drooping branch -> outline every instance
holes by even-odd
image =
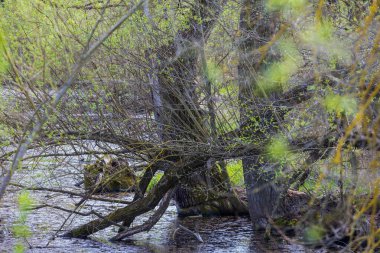
[[[98,40],[88,47],[84,49],[84,52],[80,56],[78,60],[71,70],[66,81],[56,93],[54,99],[44,107],[41,107],[33,116],[30,120],[27,125],[32,125],[31,130],[25,130],[25,137],[21,141],[16,153],[13,159],[12,164],[2,182],[0,186],[0,198],[1,200],[14,172],[21,166],[22,160],[31,144],[38,136],[41,130],[64,96],[73,84],[82,68],[98,48],[131,16],[135,13],[138,9],[146,0],[141,0],[124,15],[106,32],[98,38]]]

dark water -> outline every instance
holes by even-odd
[[[32,247],[26,252],[145,252],[251,252],[314,252],[299,245],[293,245],[279,238],[266,241],[263,234],[252,232],[249,218],[221,217],[217,218],[189,217],[182,219],[177,219],[175,206],[171,205],[160,221],[148,232],[138,234],[133,236],[124,242],[112,243],[106,240],[115,234],[117,228],[111,228],[96,234],[87,240],[77,239],[68,239],[57,237],[52,241],[52,237],[59,229],[69,214],[59,211],[45,208],[34,211],[28,215],[28,226],[32,229],[33,234],[26,244]],[[2,222],[1,228],[3,232],[0,241],[0,252],[11,252],[16,240],[12,234],[11,229],[12,222],[17,216],[14,205],[9,201],[13,198],[8,197],[0,211]],[[178,223],[199,233],[205,243],[200,243],[193,236],[182,230],[175,232]],[[72,216],[64,227],[66,229],[91,219],[91,217]],[[110,211],[118,206],[110,204],[97,203],[96,208],[105,211]],[[62,206],[70,207],[70,198],[56,197],[55,201]],[[135,225],[144,221],[149,216],[147,215],[139,219]],[[34,194],[35,198],[47,198],[42,194]]]
[[[182,219],[177,218],[174,203],[170,206],[159,222],[149,231],[132,236],[125,242],[112,243],[107,240],[116,234],[118,228],[109,228],[95,234],[88,240],[76,239],[66,239],[58,236],[67,230],[96,218],[94,215],[88,216],[72,215],[66,212],[51,208],[43,208],[35,210],[28,214],[27,225],[32,231],[32,236],[25,241],[15,238],[12,232],[12,226],[19,216],[17,202],[18,188],[10,187],[8,193],[0,206],[0,252],[12,252],[15,244],[21,240],[28,249],[27,252],[71,252],[135,252],[139,253],[158,252],[222,252],[230,253],[235,252],[316,252],[299,245],[291,244],[284,240],[277,238],[266,241],[262,233],[253,232],[248,218],[226,217],[211,218],[197,217],[189,217]],[[65,189],[73,191],[79,189],[74,187],[75,181],[71,174],[64,170],[60,176],[56,169],[52,174],[45,171],[36,170],[30,171],[23,170],[21,174],[16,176],[17,182]],[[31,193],[34,203],[39,205],[46,204],[72,210],[79,198],[57,193],[36,191]],[[83,208],[77,211],[84,212],[95,210],[104,215],[123,205],[96,201],[87,201]],[[182,230],[175,232],[178,228],[177,223],[199,233],[203,239],[203,243],[198,242],[194,236]],[[150,212],[134,222],[134,226],[140,224],[149,218]],[[124,193],[123,199],[131,199],[130,195]],[[48,177],[53,174],[55,178]]]

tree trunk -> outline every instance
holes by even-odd
[[[196,94],[196,79],[198,75],[203,75],[202,66],[197,67],[200,56],[204,66],[205,59],[202,53],[203,48],[198,48],[203,46],[222,8],[224,1],[216,0],[214,1],[196,1],[197,7],[189,21],[189,28],[178,32],[175,39],[171,45],[161,47],[157,52],[158,62],[167,63],[167,59],[176,59],[160,68],[156,62],[152,61],[152,68],[159,68],[153,72],[157,73],[157,77],[150,77],[156,120],[159,127],[158,131],[162,141],[175,140],[187,140],[191,142],[198,142],[207,143],[210,139],[210,135],[215,133],[214,118],[215,116],[210,103],[208,104],[210,124],[205,124],[206,115],[199,106]],[[214,166],[205,163],[201,168],[201,172],[188,176],[181,181],[174,195],[179,215],[231,215],[247,213],[247,209],[230,188],[217,186],[222,180],[222,172]],[[171,154],[182,160],[181,156],[191,156],[191,154]],[[201,23],[196,17],[202,18]],[[198,159],[195,155],[192,159]]]
[[[274,166],[269,163],[264,164],[259,160],[263,158],[259,156],[255,158],[247,158],[243,159],[244,180],[245,180],[248,204],[248,207],[251,219],[255,228],[259,229],[266,228],[268,224],[268,218],[277,218],[282,210],[280,206],[280,196],[284,189],[275,183],[273,167]]]
[[[257,81],[259,77],[259,73],[263,71],[274,57],[269,50],[264,48],[278,30],[279,26],[278,18],[273,13],[269,13],[265,8],[266,1],[262,0],[245,0],[243,3],[240,18],[241,42],[239,46],[240,52],[240,56],[238,69],[239,81],[239,98],[241,105],[240,114],[242,135],[254,142],[266,144],[277,131],[278,125],[274,109],[270,106],[271,97],[275,98],[277,94],[258,94],[259,87]],[[267,218],[276,216],[280,197],[282,190],[275,182],[274,171],[274,167],[263,154],[262,156],[246,157],[242,159],[247,195],[250,216],[255,227],[259,228],[263,228],[267,226]]]
[[[215,164],[207,163],[211,165],[209,168],[198,170],[199,172],[193,174],[189,177],[184,178],[185,180],[180,182],[180,187],[176,192],[175,197],[178,215],[183,216],[198,215],[200,214],[204,216],[225,215],[245,215],[249,213],[246,205],[235,193],[230,186],[226,183],[230,179],[223,177],[223,174]]]

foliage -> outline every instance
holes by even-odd
[[[8,62],[6,58],[6,50],[5,52],[6,44],[5,37],[4,33],[0,27],[0,73],[2,73],[6,71],[8,67]]]
[[[272,159],[276,161],[286,161],[287,158],[289,158],[290,152],[290,150],[285,138],[280,137],[276,137],[271,141],[267,148],[268,150],[268,154],[270,157]]]
[[[159,165],[166,173],[156,172],[147,188],[148,195],[159,181],[168,182],[168,177],[175,174],[175,184],[207,167],[206,163],[227,162],[227,173],[233,186],[249,186],[243,176],[250,171],[241,160],[260,157],[259,163],[268,165],[268,172],[261,168],[254,172],[270,187],[275,183],[275,190],[292,185],[307,191],[318,200],[328,194],[338,195],[349,205],[359,192],[375,194],[372,181],[367,184],[354,178],[368,173],[363,168],[378,169],[379,78],[379,26],[378,1],[316,1],[294,0],[244,1],[169,1],[151,0],[141,8],[102,45],[78,76],[75,87],[68,92],[49,119],[25,159],[31,168],[41,168],[40,164],[72,166],[71,171],[67,167],[50,169],[48,177],[57,178],[62,169],[72,179],[81,173],[81,166],[72,165],[68,158],[90,160],[99,155],[108,154],[126,159],[138,170],[138,164]],[[62,86],[81,52],[105,32],[138,1],[68,1],[14,0],[3,3],[0,8],[0,75],[3,97],[0,103],[0,126],[2,161],[10,162],[17,143],[44,115],[57,89]],[[20,215],[12,230],[16,237],[25,239],[33,235],[25,223],[33,201],[27,192],[22,192],[18,199]],[[305,225],[304,236],[310,242],[320,241],[328,232],[323,226],[309,223]],[[366,158],[356,156],[359,149],[368,154]],[[22,253],[25,249],[21,242],[14,250]],[[208,185],[205,189],[215,190],[219,185]],[[49,182],[48,187],[66,187]],[[355,215],[364,216],[363,212],[356,210]],[[207,10],[202,9],[202,4],[209,4]],[[98,181],[101,172],[93,176]],[[284,181],[275,181],[279,175]],[[374,239],[369,248],[376,244]],[[266,191],[258,191],[257,196]]]
[[[268,0],[267,6],[269,10],[282,10],[287,8],[292,9],[301,9],[305,7],[306,3],[306,1],[304,0],[270,0],[269,2]]]
[[[18,196],[18,201],[19,217],[18,219],[13,226],[12,230],[15,237],[20,239],[25,240],[30,237],[31,237],[32,233],[28,225],[27,224],[27,220],[28,214],[33,205],[34,201],[31,197],[28,191],[22,191]],[[14,246],[14,252],[25,252],[25,247],[21,240]]]
[[[333,112],[339,115],[343,113],[347,115],[354,115],[357,111],[358,107],[356,99],[348,95],[344,96],[332,94],[330,94],[325,97],[325,101],[324,101],[326,109],[329,112]]]
[[[326,232],[323,228],[317,225],[314,225],[310,227],[305,231],[305,238],[308,242],[312,243],[319,242],[321,241]]]
[[[244,186],[244,174],[243,170],[242,161],[240,160],[238,161],[232,161],[227,163],[227,172],[231,181],[231,184],[236,187],[239,187]]]

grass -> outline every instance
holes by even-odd
[[[244,186],[244,176],[242,162],[241,160],[234,160],[227,163],[227,172],[230,178],[230,179],[232,186],[239,187]]]
[[[227,172],[230,178],[231,184],[236,187],[240,187],[244,186],[244,177],[242,164],[241,160],[237,161],[235,160],[227,163]],[[163,176],[163,172],[159,172],[154,175],[147,188],[147,192],[149,192],[158,182],[162,177]]]

